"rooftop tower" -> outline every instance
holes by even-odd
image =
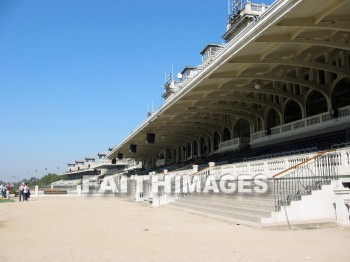
[[[258,19],[258,17],[262,14],[270,7],[265,4],[257,4],[253,3],[249,0],[233,0],[232,5],[230,0],[229,0],[229,4],[230,8],[226,31],[222,38],[227,42],[231,40],[239,33],[245,28]]]

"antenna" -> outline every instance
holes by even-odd
[[[232,9],[232,15],[236,16],[243,8],[244,7],[245,7],[247,0],[233,0]]]
[[[173,70],[174,72],[173,67],[173,63],[172,66],[172,82],[173,80]]]
[[[151,109],[153,113],[153,98],[152,100],[152,104]]]
[[[231,5],[230,0],[228,0],[228,14],[230,17],[231,13]]]

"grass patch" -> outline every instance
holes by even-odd
[[[4,199],[0,198],[0,203],[4,203],[15,202],[15,200],[11,199]]]

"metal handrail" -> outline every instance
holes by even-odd
[[[334,154],[335,150],[328,150],[319,153],[313,157],[295,165],[273,176],[275,201],[275,210],[278,211],[284,206],[290,205],[291,201],[296,200],[300,200],[303,195],[310,195],[313,190],[320,190],[323,184],[330,184],[332,180],[337,180],[338,178],[336,155]]]
[[[278,176],[280,176],[289,171],[290,170],[295,169],[302,165],[315,159],[327,153],[332,152],[336,152],[334,151],[336,150],[333,149],[329,150],[323,151],[319,153],[313,157],[310,158],[289,168],[285,170],[281,171],[283,172],[278,173],[272,177],[274,178]]]

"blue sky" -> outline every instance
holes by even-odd
[[[19,178],[40,177],[49,172],[61,173],[66,170],[66,163],[89,156],[95,157],[98,153],[118,144],[140,123],[145,119],[148,107],[154,99],[154,107],[158,108],[162,102],[161,94],[165,71],[170,72],[173,64],[175,74],[187,66],[197,66],[201,59],[199,52],[209,43],[221,43],[227,19],[227,0],[182,0],[170,1],[152,0],[148,1],[106,0],[0,0],[0,176],[0,180],[15,180]],[[263,1],[268,4],[273,1]]]

